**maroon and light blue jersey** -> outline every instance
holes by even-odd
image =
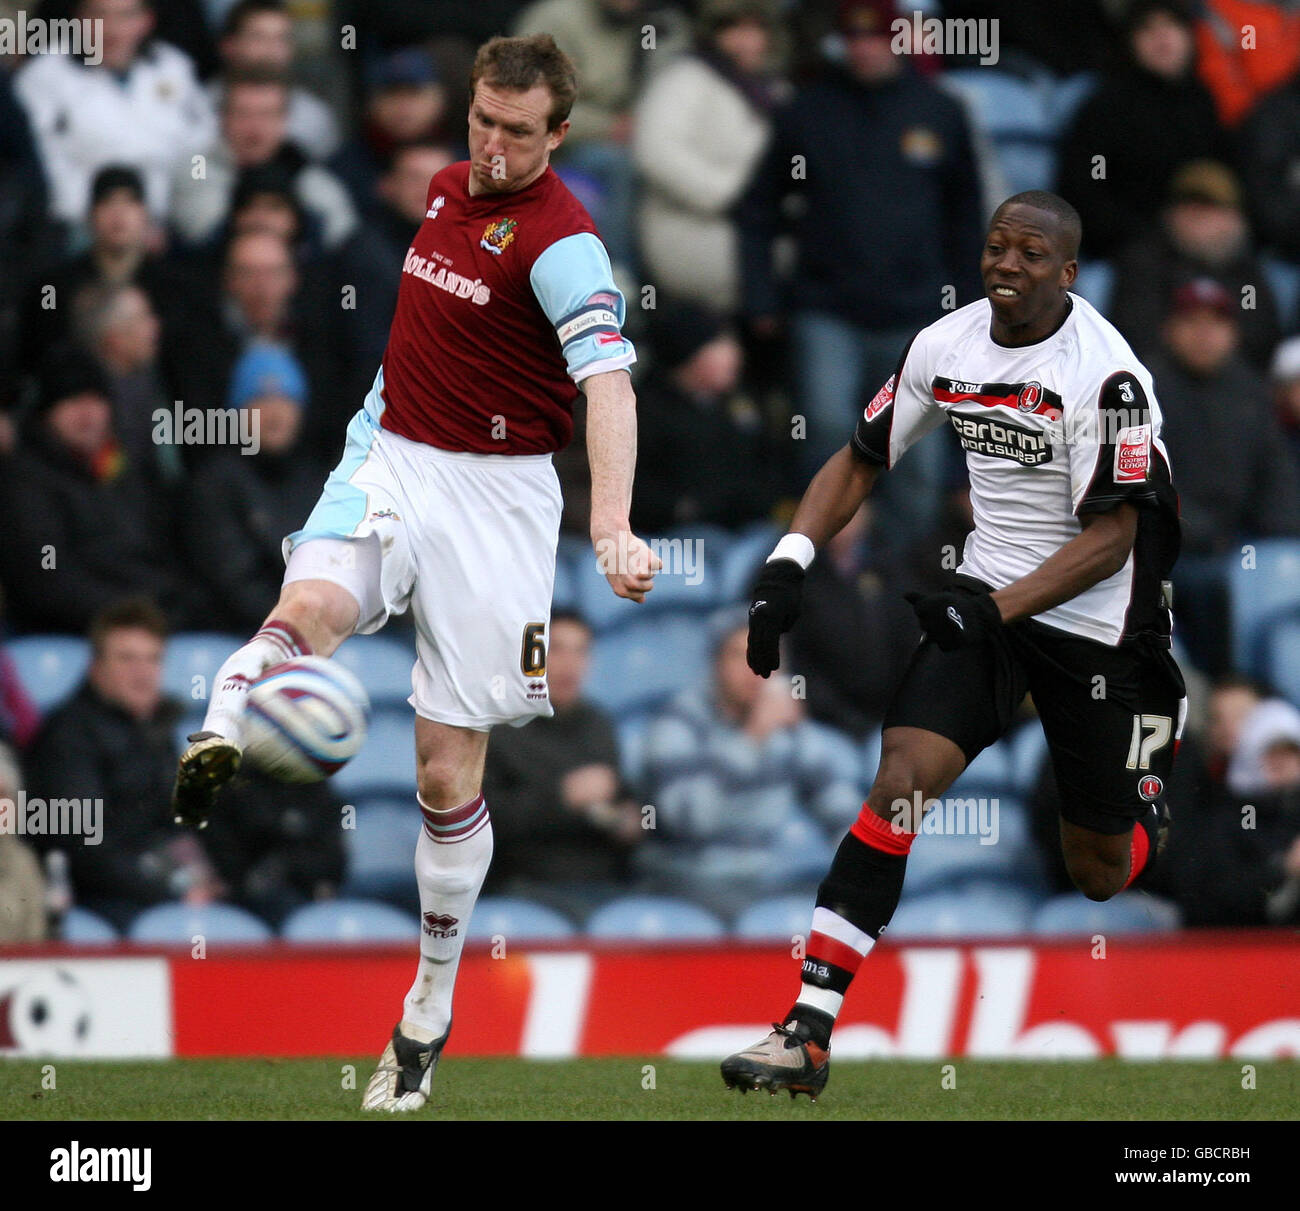
[[[387,430],[443,449],[471,453],[531,455],[555,452],[571,441],[577,383],[592,374],[628,367],[635,361],[635,350],[622,332],[626,303],[614,283],[607,253],[586,210],[549,166],[535,182],[515,193],[470,195],[468,161],[445,168],[432,178],[427,197],[427,214],[406,255],[393,323],[382,366],[365,408]]]

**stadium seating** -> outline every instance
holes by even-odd
[[[47,713],[73,692],[81,681],[90,662],[91,650],[88,641],[74,636],[34,635],[11,640],[5,645],[21,683],[41,713]]]
[[[202,937],[206,943],[260,943],[271,939],[272,931],[261,919],[236,906],[217,903],[195,906],[178,903],[167,903],[150,908],[138,915],[131,924],[128,933],[129,941],[140,944],[192,946],[196,937]]]
[[[368,800],[356,805],[355,828],[343,830],[347,854],[347,876],[341,894],[349,897],[393,900],[406,905],[417,892],[413,869],[415,849],[422,819],[413,795],[402,798]]]
[[[217,632],[187,632],[171,635],[166,644],[162,674],[163,692],[185,703],[205,705],[210,695],[213,679],[226,659],[246,641],[245,637]]]
[[[412,943],[418,940],[418,920],[410,914],[401,912],[389,905],[360,899],[340,899],[307,905],[293,912],[283,923],[281,933],[285,941],[299,944],[336,943],[348,944],[401,942]]]
[[[1016,800],[994,797],[981,809],[973,796],[969,800],[976,805],[975,819],[969,819],[971,811],[957,791],[950,791],[941,802],[952,805],[955,826],[969,831],[924,833],[918,837],[909,854],[904,893],[905,897],[947,890],[960,890],[961,885],[973,880],[988,882],[1008,881],[1027,886],[1033,885],[1039,876],[1036,855],[1029,833],[1028,813],[1024,804]],[[992,824],[996,829],[994,843],[984,844],[976,829]]]
[[[1239,671],[1267,676],[1269,671],[1263,664],[1263,641],[1270,626],[1292,616],[1300,616],[1300,539],[1265,539],[1249,544],[1253,549],[1253,567],[1243,566],[1246,560],[1245,554],[1233,553],[1225,558],[1230,607],[1231,647],[1234,665]]]
[[[1300,702],[1300,617],[1279,622],[1268,628],[1265,635],[1262,665],[1269,682],[1292,703]]]
[[[572,922],[556,910],[526,899],[507,896],[487,896],[478,902],[471,917],[467,937],[469,941],[489,942],[498,937],[504,938],[508,944],[569,939],[575,935],[576,929]]]
[[[1263,257],[1263,267],[1270,286],[1276,298],[1282,330],[1286,332],[1293,331],[1296,323],[1300,321],[1300,267],[1275,257]]]
[[[373,714],[365,743],[355,757],[333,777],[334,789],[342,796],[356,799],[366,796],[413,795],[415,783],[414,724],[410,710],[379,710]]]
[[[635,790],[639,789],[644,771],[644,753],[646,733],[653,715],[649,711],[618,716],[616,723],[616,728],[622,776],[627,785]]]
[[[74,945],[110,945],[120,940],[120,935],[114,926],[98,915],[86,909],[74,906],[67,911],[62,920],[60,932],[61,941]]]
[[[795,937],[807,937],[810,928],[814,906],[814,898],[804,895],[787,895],[760,901],[748,907],[738,916],[732,931],[735,937],[748,940],[778,941],[788,943]]]
[[[887,937],[895,941],[1008,936],[1023,932],[1028,926],[1033,908],[1033,898],[1022,890],[1000,886],[972,885],[958,891],[942,892],[906,899],[901,903],[888,927]]]
[[[590,676],[586,688],[587,697],[615,716],[654,709],[682,690],[708,676],[709,632],[700,619],[689,614],[645,615],[616,629],[599,634],[594,644]]]
[[[754,578],[758,569],[768,556],[784,532],[783,528],[769,523],[759,523],[748,528],[734,539],[722,557],[718,596],[719,603],[747,603]]]
[[[666,897],[646,896],[629,896],[612,901],[596,911],[586,922],[586,934],[592,938],[640,941],[716,940],[725,936],[724,926],[715,916],[694,904]]]
[[[1094,902],[1076,892],[1055,896],[1039,907],[1031,922],[1032,933],[1042,936],[1077,936],[1134,934],[1166,932],[1178,929],[1180,922],[1180,912],[1172,902],[1143,892],[1129,891],[1120,893],[1108,901]]]
[[[1072,292],[1082,297],[1104,315],[1108,309],[1114,286],[1115,271],[1113,265],[1107,260],[1081,260],[1075,284],[1072,288]]]
[[[365,688],[374,708],[403,707],[412,691],[411,674],[415,659],[414,643],[380,635],[356,635],[346,640],[336,651],[333,658],[355,675]]]
[[[997,68],[980,67],[947,72],[943,82],[968,103],[976,126],[991,140],[1010,193],[1051,188],[1056,174],[1055,123],[1049,111],[1049,95],[1055,83],[1045,74],[1034,79]]]

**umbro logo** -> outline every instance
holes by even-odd
[[[445,205],[446,199],[444,195],[440,195],[434,199],[426,213],[426,218],[436,219],[441,208]]]

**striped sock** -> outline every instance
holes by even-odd
[[[420,958],[416,978],[405,999],[402,1026],[403,1034],[426,1042],[441,1036],[450,1026],[454,985],[469,920],[490,863],[493,847],[492,827],[484,798],[481,793],[472,800],[446,811],[436,811],[419,799],[423,824],[417,844],[415,865],[421,910]]]
[[[842,840],[828,875],[820,886],[802,972],[800,993],[789,1017],[808,1022],[814,1041],[825,1047],[848,988],[861,963],[887,925],[901,897],[907,854],[917,834],[902,831],[864,806],[856,822]]]
[[[247,643],[237,650],[223,663],[215,678],[202,729],[239,741],[239,718],[242,713],[249,688],[268,668],[297,656],[311,655],[311,648],[293,625],[281,620],[269,620]]]

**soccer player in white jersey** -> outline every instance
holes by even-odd
[[[389,342],[374,386],[348,429],[345,452],[303,528],[285,539],[287,567],[280,599],[257,634],[221,666],[205,721],[181,758],[174,801],[179,821],[201,825],[241,760],[240,719],[249,685],[270,666],[300,654],[330,655],[350,634],[376,632],[392,614],[413,610],[418,657],[412,675],[419,808],[423,818],[415,862],[422,917],[419,967],[400,1019],[363,1096],[363,1108],[404,1112],[422,1107],[451,1024],[452,992],[467,925],[492,854],[492,831],[481,785],[489,728],[550,714],[544,658],[562,500],[550,456],[571,439],[578,382],[587,396],[592,542],[615,594],[643,601],[659,563],[628,523],[635,454],[635,402],[627,368],[636,357],[621,328],[626,308],[593,222],[548,164],[567,131],[576,88],[573,66],[549,35],[493,39],[480,48],[473,68],[468,140],[471,158],[435,173],[429,185],[426,216],[406,256]]]
[[[980,263],[986,297],[940,319],[912,338],[893,375],[866,407],[850,442],[819,471],[756,583],[750,610],[749,665],[765,678],[779,665],[779,638],[798,618],[804,572],[818,549],[853,517],[878,477],[928,432],[949,423],[966,451],[975,524],[951,587],[910,598],[925,632],[885,717],[880,766],[860,815],[841,844],[817,897],[796,1003],[766,1039],[722,1062],[728,1086],[819,1094],[828,1077],[831,1032],[848,985],[900,902],[908,851],[921,827],[923,807],[946,790],[979,752],[1005,734],[1026,691],[1031,692],[1046,736],[1062,799],[1060,830],[1065,863],[1076,886],[1093,900],[1107,900],[1151,868],[1169,820],[1163,796],[1185,712],[1183,679],[1171,655],[1167,579],[1180,543],[1177,507],[1151,376],[1110,323],[1071,290],[1081,232],[1077,211],[1057,195],[1035,191],[1012,196],[994,213]]]

